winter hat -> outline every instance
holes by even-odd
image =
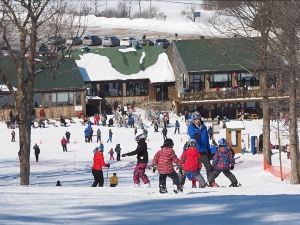
[[[174,144],[173,140],[168,138],[164,141],[164,142],[163,146],[160,147],[168,147],[173,148]]]
[[[193,120],[201,120],[201,115],[198,111],[194,111],[196,112],[193,112],[192,117]]]

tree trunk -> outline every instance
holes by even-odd
[[[260,54],[261,62],[261,66],[260,81],[260,85],[262,92],[262,99],[263,121],[263,146],[264,164],[266,167],[265,163],[272,165],[271,157],[271,153],[269,148],[270,144],[270,124],[269,107],[268,86],[267,72],[266,71],[267,69],[266,64],[267,66],[268,50],[268,33],[264,29],[261,33],[261,56]]]

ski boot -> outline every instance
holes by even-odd
[[[240,187],[242,185],[238,183],[239,184],[233,183],[228,186],[230,187]]]
[[[167,188],[164,186],[160,185],[159,189],[159,193],[165,194],[163,193],[168,193]]]

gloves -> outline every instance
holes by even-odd
[[[155,165],[153,166],[152,167],[152,171],[154,174],[157,168],[157,166]]]
[[[109,168],[110,168],[110,164],[106,164],[106,167]]]
[[[196,140],[199,140],[200,139],[200,135],[201,134],[197,133],[194,135]]]
[[[127,156],[126,152],[125,154],[122,154],[122,157],[127,157]]]
[[[230,168],[230,170],[233,170],[234,169],[234,165],[231,165]]]

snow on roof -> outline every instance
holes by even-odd
[[[118,49],[118,51],[125,53],[129,52],[133,52],[137,50],[136,49],[131,47],[130,48]]]
[[[7,86],[5,85],[0,85],[0,91],[5,92],[9,92],[9,90]],[[15,91],[18,89],[14,87],[13,86],[13,90]]]
[[[98,54],[90,53],[86,53],[88,54],[80,55],[80,60],[75,60],[78,66],[81,74],[85,82],[86,81],[107,81],[116,80],[139,79],[149,79],[151,83],[168,82],[175,82],[175,77],[171,66],[166,53],[163,53],[158,56],[157,62],[153,65],[140,72],[135,74],[127,75],[122,74],[113,68],[109,60],[106,56],[102,56]]]
[[[245,128],[244,122],[240,120],[232,120],[230,121],[225,123],[226,125],[226,129],[231,129],[233,130],[240,129],[244,130]]]

